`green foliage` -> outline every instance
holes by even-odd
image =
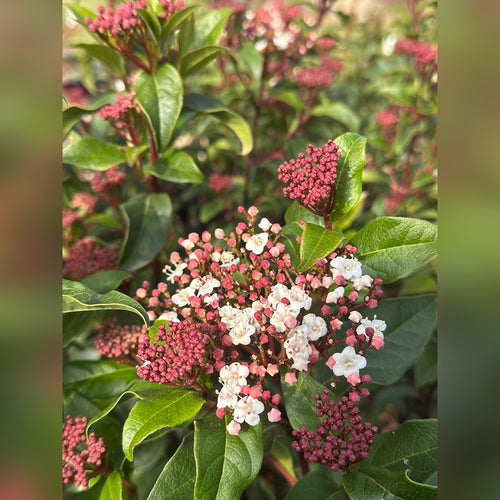
[[[145,165],[144,172],[167,181],[179,183],[202,183],[204,179],[203,175],[191,156],[185,152],[171,148],[161,155],[156,163],[152,165]]]
[[[319,259],[324,257],[333,252],[344,238],[341,232],[331,229],[329,230],[315,224],[306,222],[300,245],[300,263],[298,270],[302,272],[307,270]]]
[[[84,168],[88,170],[102,171],[108,169],[116,164],[125,163],[127,159],[125,152],[120,147],[110,144],[106,144],[92,137],[88,137],[69,143],[63,150],[63,162],[73,165],[80,168]]]

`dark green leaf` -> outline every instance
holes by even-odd
[[[431,340],[426,346],[421,356],[416,360],[414,368],[414,374],[415,386],[418,388],[433,382],[437,379],[437,344]]]
[[[138,401],[131,410],[123,428],[123,437],[122,444],[125,455],[131,462],[133,459],[133,449],[148,436],[161,429],[175,426],[187,421],[196,415],[203,405],[204,401],[196,392],[179,387],[172,387],[164,386],[167,388],[164,392],[161,398],[145,398]]]
[[[198,47],[204,45],[214,45],[218,43],[226,23],[233,10],[230,8],[214,9],[196,22],[196,28],[193,42],[190,47]]]
[[[156,42],[159,37],[161,33],[161,27],[156,14],[151,7],[149,3],[145,9],[137,9],[137,11],[140,15],[144,21],[150,33],[152,41]]]
[[[95,321],[94,313],[82,312],[75,312],[63,314],[63,346],[65,347],[78,337],[86,333],[89,333],[93,326]]]
[[[356,133],[346,133],[334,139],[334,143],[338,145],[341,155],[338,160],[336,185],[337,187],[334,210],[332,214],[332,220],[338,220],[352,208],[358,201],[361,195],[362,187],[362,171],[365,164],[365,154],[366,138]]]
[[[191,156],[183,151],[171,148],[166,151],[158,160],[154,165],[146,165],[143,172],[153,175],[158,178],[172,182],[181,183],[198,183],[203,182],[204,178],[201,172]]]
[[[257,475],[260,469],[263,457],[262,423],[252,427],[243,422],[239,435],[235,436],[229,434],[226,429],[226,425],[231,421],[228,415],[225,420],[216,417],[215,412],[195,422],[195,435],[194,446],[197,474],[195,486],[195,498],[199,500],[220,500],[240,498],[241,494]]]
[[[309,269],[315,264],[316,260],[325,257],[336,249],[344,237],[341,232],[333,229],[326,229],[318,225],[306,222],[300,245],[300,264],[298,268],[298,272],[303,272]]]
[[[389,283],[405,277],[420,269],[437,255],[437,230],[436,226],[426,221],[412,218],[390,217],[380,217],[372,221],[360,230],[352,239],[352,244],[357,247],[358,251],[356,255],[362,263],[364,272],[374,277],[382,278],[384,282]]]
[[[437,319],[437,299],[435,295],[420,295],[422,296],[393,298],[381,301],[375,311],[377,318],[385,321],[387,325],[384,335],[385,346],[377,351],[371,350],[366,354],[367,368],[371,377],[374,382],[387,385],[396,382],[412,365],[422,352],[436,325]]]
[[[223,210],[224,210],[224,205],[223,201],[219,198],[215,198],[205,203],[201,206],[199,214],[199,218],[201,223],[206,223],[212,219],[212,218]]]
[[[305,499],[310,500],[333,500],[339,491],[343,491],[343,487],[336,482],[332,471],[325,467],[321,467],[311,471],[294,485],[285,498],[285,500],[301,500]]]
[[[350,131],[355,132],[359,130],[360,120],[357,114],[347,105],[341,102],[333,102],[317,106],[310,112],[314,116],[326,116],[334,119],[345,125]]]
[[[290,386],[285,380],[285,375],[282,371],[281,378],[281,383],[283,390],[283,399],[289,421],[293,428],[297,430],[300,426],[304,426],[311,430],[315,431],[320,419],[316,416],[316,412],[314,394],[322,394],[326,387],[304,372],[300,372],[296,383]]]
[[[144,151],[148,150],[148,146],[147,145],[143,145],[138,147],[130,146],[126,146],[125,150],[127,157],[127,164],[131,167],[135,166],[136,162],[139,157]]]
[[[182,107],[183,99],[183,85],[180,75],[174,67],[168,64],[163,64],[154,77],[144,71],[140,72],[137,78],[135,88],[137,102],[146,116],[155,136],[156,142],[160,152],[166,150]]]
[[[296,222],[292,222],[285,225],[282,229],[281,233],[285,238],[284,243],[287,251],[290,255],[292,264],[295,268],[299,265],[300,255],[300,245],[297,241],[297,237],[302,235],[303,231],[302,227]]]
[[[181,60],[179,69],[180,75],[184,78],[196,72],[214,59],[218,55],[222,52],[227,51],[226,48],[214,45],[209,46],[205,46],[194,49],[184,54]]]
[[[111,167],[126,162],[127,158],[125,152],[117,146],[110,144],[106,144],[92,137],[87,137],[82,139],[72,142],[63,149],[63,162],[74,165],[78,167],[90,170],[101,171],[106,170]]]
[[[147,500],[164,500],[168,491],[169,498],[180,500],[192,500],[194,497],[194,488],[196,476],[196,465],[193,448],[194,444],[194,433],[189,433],[183,440],[180,446],[172,457],[167,463],[162,471],[148,496]]]
[[[82,279],[81,283],[96,292],[102,294],[109,292],[116,289],[120,285],[122,281],[132,276],[130,273],[118,270],[113,270],[109,271],[102,271],[94,274]]]
[[[150,319],[143,307],[137,302],[131,298],[117,291],[112,291],[105,294],[100,294],[92,290],[80,283],[67,280],[63,280],[63,313],[81,311],[110,310],[125,310],[140,315],[147,327]]]
[[[121,211],[126,222],[126,232],[121,253],[121,267],[130,271],[138,270],[152,261],[168,240],[168,233],[170,228],[172,213],[172,208],[169,196],[165,193],[153,193],[149,194],[141,193],[136,195],[120,206]]]
[[[98,500],[122,500],[122,486],[120,473],[114,470],[107,478],[105,482]]]
[[[109,46],[94,44],[85,44],[77,44],[72,47],[79,48],[84,50],[92,57],[100,62],[110,70],[120,76],[125,75],[125,62],[122,56],[110,47]]]
[[[114,103],[115,99],[114,95],[106,95],[87,106],[68,106],[63,112],[63,138],[66,137],[76,123],[84,116],[88,114],[91,114],[105,105]]]
[[[260,82],[262,74],[263,64],[263,54],[256,49],[253,42],[247,41],[239,51],[234,54],[235,57],[239,65],[258,83]]]
[[[197,10],[201,7],[198,5],[193,5],[179,11],[174,14],[168,21],[165,25],[162,30],[161,39],[162,42],[165,41],[168,36],[175,32],[176,29],[190,16]]]

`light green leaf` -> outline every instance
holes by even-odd
[[[137,77],[135,88],[137,102],[144,113],[154,133],[157,145],[160,152],[165,150],[168,145],[182,107],[183,101],[183,86],[181,77],[175,68],[168,64],[164,64],[159,69],[154,77],[142,70]]]
[[[120,473],[117,471],[113,471],[107,478],[104,484],[100,495],[98,500],[122,500],[122,486]]]
[[[166,40],[168,36],[175,32],[176,29],[190,16],[197,10],[200,8],[200,5],[193,5],[179,11],[172,15],[172,16],[165,25],[162,30],[161,39],[162,44]]]
[[[63,280],[63,313],[82,311],[109,310],[125,310],[139,315],[143,320],[147,327],[149,323],[149,318],[143,307],[137,302],[128,296],[116,291],[112,291],[105,294],[100,294],[90,289],[81,283],[68,280]]]
[[[148,436],[161,429],[175,426],[187,421],[196,415],[201,408],[204,402],[203,398],[195,392],[179,387],[169,387],[169,390],[164,392],[163,398],[145,398],[138,401],[131,410],[123,428],[123,432],[122,445],[125,456],[131,461],[133,461],[133,449]]]
[[[171,225],[172,209],[170,198],[166,193],[141,193],[134,196],[119,207],[126,222],[126,232],[121,252],[120,266],[131,271],[139,269],[151,262],[168,240],[168,233]]]
[[[92,114],[103,106],[114,103],[115,99],[115,95],[106,95],[87,106],[69,106],[63,110],[63,138],[65,138],[77,122],[84,116],[88,114]]]
[[[169,497],[178,500],[192,500],[194,497],[194,488],[196,476],[196,464],[194,454],[194,433],[189,433],[183,440],[181,444],[173,456],[167,463],[162,471],[148,496],[147,500],[164,500],[166,492],[168,492]]]
[[[110,144],[106,144],[92,137],[87,137],[82,139],[72,142],[63,149],[63,162],[74,165],[78,167],[90,170],[101,171],[106,170],[111,167],[126,162],[127,158],[125,152],[117,146]]]
[[[312,470],[301,479],[294,485],[286,496],[284,500],[334,500],[337,494],[343,491],[343,487],[336,482],[332,471],[325,467],[323,467]]]
[[[302,220],[324,227],[324,219],[318,215],[314,214],[306,208],[301,205],[296,201],[295,201],[286,209],[284,216],[286,224],[293,222],[298,222]]]
[[[196,27],[194,40],[190,47],[198,47],[204,45],[213,45],[218,44],[223,30],[229,17],[234,10],[231,8],[222,8],[213,10],[205,15],[205,16],[196,22]]]
[[[226,426],[232,419],[227,415],[225,420],[218,417],[213,413],[195,423],[194,449],[197,473],[195,487],[195,499],[200,500],[222,500],[239,498],[245,489],[257,475],[261,467],[263,455],[262,423],[252,427],[243,422],[240,432],[237,436],[230,435],[226,430]]]
[[[321,105],[314,107],[311,113],[314,116],[324,116],[332,118],[338,121],[347,127],[347,129],[353,132],[357,132],[359,130],[360,120],[357,114],[347,105],[341,102],[332,102],[330,103]]]
[[[234,56],[241,67],[258,83],[260,82],[262,74],[263,64],[263,54],[256,49],[253,42],[247,41],[239,51],[235,52]]]
[[[121,283],[125,279],[132,277],[130,273],[118,270],[112,270],[110,271],[102,271],[94,274],[82,279],[81,283],[98,293],[104,294],[116,289]]]
[[[337,187],[334,209],[332,215],[332,220],[338,220],[352,208],[356,205],[361,195],[362,187],[362,171],[365,164],[365,154],[366,138],[356,133],[346,133],[334,139],[334,143],[338,145],[341,155],[338,160],[336,185]]]
[[[203,175],[191,156],[183,151],[171,148],[166,151],[158,160],[154,165],[146,165],[143,172],[153,175],[158,178],[172,182],[181,183],[202,183],[204,179]]]
[[[362,262],[364,272],[372,276],[383,279],[386,284],[405,277],[420,269],[437,255],[437,230],[436,226],[426,221],[412,218],[390,217],[378,217],[365,226],[353,237],[351,242],[358,250],[356,256]]]
[[[180,75],[184,78],[196,72],[213,60],[219,54],[228,50],[224,47],[213,45],[205,46],[194,49],[184,54],[180,61],[180,65],[179,69]]]
[[[385,321],[387,325],[384,335],[385,346],[379,350],[370,350],[366,355],[368,370],[373,382],[386,385],[396,383],[413,364],[420,355],[432,334],[437,322],[437,297],[433,295],[423,295],[419,296],[394,298],[382,300],[375,311],[377,318]]]
[[[298,272],[304,272],[313,266],[317,259],[325,257],[336,249],[344,237],[342,232],[332,229],[326,229],[318,225],[306,222],[300,245],[300,264],[298,268]]]
[[[83,43],[72,46],[75,48],[83,49],[92,57],[100,62],[111,71],[120,76],[125,75],[125,62],[122,56],[110,47],[109,46],[94,44],[86,44]]]

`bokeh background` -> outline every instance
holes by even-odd
[[[2,166],[0,172],[0,378],[1,389],[0,418],[0,500],[61,499],[61,358],[60,351],[61,321],[60,291],[61,107],[62,12],[60,0],[20,0],[9,4],[0,17],[0,139]],[[498,473],[500,469],[499,384],[497,380],[500,349],[499,315],[500,285],[499,160],[500,154],[500,68],[498,26],[500,3],[490,0],[439,0],[439,220],[440,242],[439,271],[439,393],[440,499],[498,499]],[[381,9],[393,2],[388,0],[345,1],[346,8]]]

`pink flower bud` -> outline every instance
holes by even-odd
[[[358,393],[354,391],[351,391],[349,394],[349,399],[354,403],[359,401],[360,399],[360,397]]]
[[[218,418],[222,419],[224,416],[226,412],[225,408],[220,408],[216,410],[216,414]]]
[[[357,341],[356,337],[353,335],[354,336],[350,336],[346,337],[345,342],[348,345],[353,347],[356,345]]]
[[[377,303],[378,303],[376,299],[370,299],[367,304],[369,308],[373,309],[373,308],[377,307]]]
[[[240,431],[241,427],[240,423],[236,422],[233,419],[226,427],[227,430],[230,435],[238,435]]]
[[[136,292],[136,296],[139,298],[145,298],[147,295],[147,290],[143,288],[138,288]]]
[[[216,349],[215,349],[213,353],[213,357],[215,360],[219,360],[223,358],[224,354],[224,352],[222,349],[218,348]]]
[[[296,373],[290,372],[285,375],[285,382],[291,385],[295,384],[297,381]]]
[[[248,210],[248,214],[252,217],[255,217],[258,213],[258,209],[254,206],[250,206]]]
[[[278,394],[274,394],[271,400],[273,404],[278,405],[281,400],[281,396]]]
[[[256,374],[261,377],[265,376],[266,372],[266,368],[264,366],[260,365],[261,366],[258,366],[256,370]]]
[[[154,321],[156,318],[156,314],[152,311],[147,311],[148,316],[150,321]]]
[[[359,297],[358,293],[355,291],[351,291],[348,297],[350,301],[356,301]]]
[[[259,398],[262,394],[262,389],[260,385],[256,385],[252,387],[251,386],[249,393],[250,396],[255,399]]]
[[[246,385],[242,386],[240,390],[240,393],[246,395],[248,395],[250,392],[250,387],[247,383]]]
[[[221,228],[217,228],[215,231],[215,236],[217,239],[221,239],[221,240],[225,238],[225,234],[223,230]]]
[[[333,357],[331,357],[326,361],[326,365],[331,369],[332,369],[336,362]]]
[[[384,339],[381,337],[377,336],[372,338],[372,345],[374,348],[378,350],[384,346]]]
[[[214,366],[217,371],[219,371],[225,366],[225,362],[223,360],[219,360],[215,362]]]
[[[348,382],[353,386],[360,384],[361,380],[359,374],[357,373],[353,373],[347,377]]]
[[[282,229],[280,225],[276,223],[273,223],[270,230],[273,234],[278,234],[281,230]]]
[[[274,408],[270,410],[267,415],[269,422],[279,422],[281,418],[281,412],[276,408]]]
[[[278,365],[269,363],[267,366],[267,371],[270,376],[273,376],[279,372],[279,370]]]
[[[321,313],[326,316],[328,316],[330,313],[330,307],[326,305],[323,305],[321,308]]]
[[[206,243],[210,242],[211,238],[211,234],[207,231],[204,231],[202,234],[202,240]]]

